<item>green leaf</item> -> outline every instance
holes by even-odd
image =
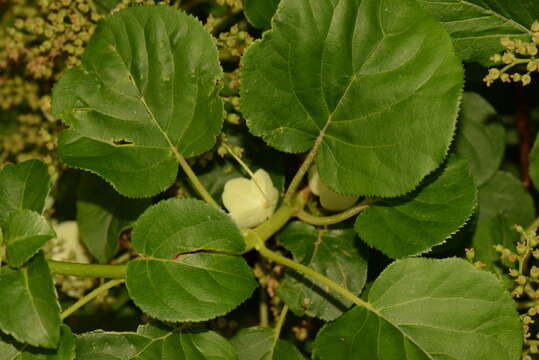
[[[0,330],[7,334],[12,335],[17,341],[27,343],[33,346],[40,346],[48,348],[56,348],[60,338],[60,309],[50,271],[42,253],[38,253],[25,267],[18,269],[2,267],[0,273],[0,322]]]
[[[279,242],[293,254],[294,260],[307,266],[324,275],[353,293],[359,294],[365,285],[367,273],[367,256],[365,251],[360,251],[356,246],[357,236],[353,229],[318,229],[310,225],[297,221],[289,224],[279,235]],[[278,290],[278,296],[297,314],[320,318],[327,321],[335,319],[351,306],[352,302],[330,291],[327,287],[301,275],[295,272],[289,271]]]
[[[226,339],[214,332],[198,330],[177,332],[167,331],[163,332],[159,331],[160,336],[153,336],[154,331],[147,329],[139,334],[131,333],[118,333],[96,332],[83,335],[77,338],[77,360],[126,360],[130,359],[145,360],[167,359],[182,360],[236,360],[237,356],[233,347]]]
[[[465,159],[450,155],[446,164],[423,183],[421,187],[412,193],[403,197],[394,199],[384,199],[372,205],[356,218],[355,229],[365,242],[393,258],[400,258],[425,252],[442,243],[463,226],[470,217],[476,204],[476,189]]]
[[[159,203],[147,209],[137,222],[132,233],[133,248],[143,257],[129,262],[127,273],[127,286],[131,298],[144,312],[160,320],[173,321],[204,321],[229,312],[249,297],[257,286],[250,268],[239,254],[246,248],[242,234],[226,213],[201,201],[192,199],[171,199]]]
[[[77,337],[76,342],[76,360],[125,360],[132,359],[135,354],[140,351],[151,342],[151,339],[132,333],[108,333],[100,331],[87,333]]]
[[[509,221],[526,227],[532,222],[535,217],[535,210],[532,197],[522,185],[521,182],[510,173],[503,171],[498,171],[489,181],[479,188],[478,199],[479,197],[479,223],[480,223],[500,214],[506,216]]]
[[[512,360],[519,359],[522,342],[522,327],[514,303],[508,293],[491,273],[480,270],[463,260],[454,258],[441,260],[417,258],[395,261],[378,277],[369,293],[369,300],[372,310],[355,307],[334,322],[326,325],[317,336],[315,346],[316,355],[322,360],[333,360],[366,359],[370,360],[433,359],[473,359]]]
[[[504,127],[498,122],[494,122],[496,119],[496,111],[486,100],[476,93],[466,92],[463,97],[459,122],[459,128],[455,140],[455,152],[459,155],[468,159],[471,170],[477,186],[481,186],[493,176],[500,166],[505,152],[505,146],[506,136]]]
[[[486,61],[492,54],[500,52],[505,49],[500,43],[500,38],[506,36],[525,41],[529,40],[530,27],[534,19],[539,19],[539,4],[533,1],[523,0],[500,1],[496,0],[418,0],[419,4],[431,15],[444,25],[447,30],[451,35],[457,54],[465,61]]]
[[[539,134],[536,138],[536,139],[529,155],[529,174],[531,178],[532,181],[536,187],[537,188],[539,188]]]
[[[45,349],[32,347],[26,344],[15,343],[6,336],[0,336],[0,360],[71,360],[75,359],[75,337],[68,326],[62,324],[61,331],[61,337],[57,349]]]
[[[421,10],[414,0],[315,1],[309,0],[282,0],[273,21],[273,30],[265,32],[262,39],[249,47],[242,61],[242,112],[252,133],[263,138],[271,146],[285,152],[305,152],[320,143],[316,159],[317,168],[324,183],[337,192],[347,194],[385,196],[398,196],[410,191],[428,174],[437,168],[445,157],[455,129],[458,105],[463,83],[463,71],[458,58],[454,55],[451,40],[443,28]]]
[[[32,210],[41,213],[45,205],[45,200],[49,192],[50,182],[50,177],[47,170],[47,166],[42,162],[38,160],[30,160],[14,165],[6,165],[0,172],[0,225],[4,222],[11,211],[25,209]]]
[[[503,215],[497,215],[487,220],[486,220],[479,225],[473,237],[472,246],[475,252],[475,256],[474,261],[478,261],[486,265],[484,269],[494,272],[501,280],[507,275],[505,268],[499,266],[501,254],[495,251],[494,246],[499,244],[511,250],[515,251],[517,242],[519,239],[519,233],[513,227],[514,224]]]
[[[238,355],[238,360],[302,360],[304,357],[295,346],[288,342],[283,340],[278,340],[274,343],[275,333],[274,329],[265,327],[252,327],[240,330],[231,341],[235,347]]]
[[[264,30],[271,28],[271,19],[275,13],[279,4],[280,0],[244,0],[244,13],[246,18],[250,24],[259,29]]]
[[[10,266],[17,267],[21,266],[35,254],[48,241],[54,238],[56,234],[45,218],[37,213],[29,210],[16,210],[11,212],[5,223],[4,230],[4,239],[7,245],[7,261]]]
[[[77,192],[77,220],[82,240],[91,254],[101,263],[107,263],[118,251],[120,233],[131,225],[137,218],[151,203],[149,199],[131,199],[121,196],[109,185],[98,177],[85,172],[81,178]]]
[[[218,53],[210,35],[198,20],[173,8],[155,5],[134,7],[118,12],[101,22],[86,49],[80,66],[67,71],[53,89],[52,112],[70,127],[59,139],[59,154],[61,159],[70,166],[86,169],[96,173],[110,182],[121,193],[127,196],[145,197],[159,193],[174,182],[178,171],[177,154],[190,157],[211,149],[221,128],[223,119],[223,105],[219,95],[222,73],[218,60]]]
[[[147,346],[136,358],[142,360],[164,359],[185,360],[238,360],[236,351],[230,342],[215,332],[201,329],[193,329],[179,333],[174,333],[170,332],[164,335],[152,339],[152,343]]]

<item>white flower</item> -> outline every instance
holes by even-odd
[[[332,211],[338,211],[347,209],[351,207],[358,200],[358,196],[351,196],[339,194],[333,191],[322,182],[315,166],[313,166],[309,171],[309,187],[312,193],[319,196],[320,202],[323,208]]]
[[[274,187],[271,179],[268,173],[264,169],[259,169],[254,174],[253,179],[241,178],[235,178],[230,180],[225,184],[222,198],[224,205],[237,226],[241,228],[251,228],[261,224],[272,215],[275,210],[278,200],[279,194],[278,190]]]

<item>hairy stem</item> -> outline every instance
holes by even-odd
[[[194,172],[185,158],[178,151],[174,151],[175,156],[178,162],[189,179],[196,190],[202,198],[206,202],[220,208],[219,204],[215,201],[211,195],[200,181]]]
[[[296,197],[294,202],[290,204],[283,203],[271,217],[264,223],[253,229],[244,229],[244,236],[246,244],[246,248],[244,252],[247,252],[254,248],[259,242],[263,243],[272,236],[279,230],[299,211],[305,206],[305,195],[301,191]]]
[[[357,205],[344,211],[337,214],[332,215],[328,216],[316,216],[309,213],[304,210],[300,210],[297,215],[297,218],[309,224],[321,226],[336,224],[344,221],[358,214],[368,207],[377,200],[373,198],[368,198],[363,201]]]
[[[368,303],[358,297],[345,288],[339,285],[323,275],[304,265],[283,256],[276,252],[269,250],[264,243],[260,243],[254,248],[261,254],[267,258],[280,264],[284,265],[317,281],[323,284],[352,302],[358,306],[365,308],[378,315],[378,311],[375,309]]]
[[[288,306],[285,304],[282,309],[277,323],[276,324],[274,330],[274,337],[273,342],[272,349],[275,349],[275,347],[280,336],[281,331],[285,321],[288,310]]]
[[[126,276],[127,265],[118,265],[96,264],[88,264],[65,262],[51,260],[47,260],[51,272],[55,274],[67,275],[83,277],[96,277],[111,278],[124,279]]]
[[[267,327],[269,324],[268,309],[267,298],[266,289],[260,285],[259,290],[259,294],[260,298],[259,303],[259,322],[261,327]]]
[[[63,320],[69,316],[77,310],[86,304],[94,299],[101,294],[107,291],[111,288],[115,286],[120,284],[126,280],[123,279],[114,279],[116,280],[111,280],[105,283],[92,291],[80,299],[75,303],[61,313],[61,320]]]
[[[321,131],[319,135],[316,139],[313,146],[307,155],[302,164],[293,178],[285,194],[284,203],[288,203],[292,201],[293,197],[297,190],[305,174],[306,174],[315,158],[319,148],[325,135],[325,130],[329,124],[329,120],[326,125]]]

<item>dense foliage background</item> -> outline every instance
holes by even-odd
[[[386,137],[379,136],[379,129],[366,123],[361,134],[344,127],[329,134],[337,140],[321,145],[317,166],[321,177],[332,188],[346,194],[376,195],[376,201],[355,220],[344,217],[340,223],[318,223],[310,217],[332,216],[337,212],[312,195],[307,202],[308,214],[291,222],[269,242],[271,247],[324,274],[364,299],[388,303],[381,283],[369,294],[373,282],[386,267],[385,277],[397,276],[393,260],[418,255],[427,258],[462,257],[486,273],[463,271],[459,264],[447,259],[439,279],[461,274],[471,283],[495,284],[494,277],[482,276],[490,271],[512,296],[519,312],[524,338],[522,350],[502,352],[499,359],[512,359],[517,352],[526,360],[539,353],[538,333],[533,321],[539,310],[539,277],[536,209],[539,174],[539,148],[532,150],[539,128],[536,46],[539,41],[539,5],[523,0],[501,5],[494,1],[446,1],[416,0],[423,10],[417,31],[433,28],[420,55],[410,55],[408,38],[400,33],[387,51],[411,58],[409,66],[399,73],[364,81],[369,90],[380,95],[380,103],[356,103],[335,116],[346,122],[348,113],[360,107],[386,110],[384,103],[406,91],[403,79],[420,79],[434,73],[431,89],[444,88],[446,98],[426,97],[391,113],[395,123],[434,112],[442,119],[458,119],[455,133],[450,120],[430,129],[428,119],[413,128],[403,126]],[[296,64],[300,96],[320,79],[302,75],[301,65],[320,56],[314,50],[316,23],[302,32],[306,40],[293,50],[278,47],[283,38],[295,36],[293,20],[266,36],[241,60],[247,48],[273,25],[270,20],[277,8],[279,0],[188,0],[184,1],[122,0],[0,0],[0,164],[0,192],[9,187],[9,173],[32,174],[28,188],[39,188],[38,180],[50,177],[50,194],[23,209],[45,209],[44,215],[55,226],[52,232],[30,213],[8,216],[7,206],[0,204],[0,225],[32,220],[44,245],[44,258],[85,263],[124,264],[139,255],[160,257],[156,243],[162,234],[151,232],[163,213],[211,215],[194,203],[183,209],[165,201],[145,212],[148,207],[164,199],[196,197],[197,191],[182,174],[176,178],[177,164],[162,171],[159,178],[146,183],[135,178],[116,178],[100,160],[84,162],[64,131],[62,162],[57,149],[60,133],[78,122],[70,115],[71,93],[83,92],[83,72],[76,66],[100,63],[100,53],[80,60],[100,20],[129,7],[154,4],[178,9],[194,16],[185,22],[199,20],[212,37],[224,74],[217,87],[211,80],[220,76],[219,63],[212,62],[213,48],[202,30],[193,30],[191,47],[184,45],[185,56],[198,45],[208,73],[208,94],[216,86],[224,103],[224,123],[221,134],[211,123],[199,125],[217,137],[216,144],[187,144],[180,149],[212,197],[220,201],[226,181],[246,174],[246,168],[267,170],[276,188],[283,194],[313,143],[313,137],[285,129],[291,124],[269,124],[260,120],[269,113],[279,119],[300,117],[285,95],[260,84],[283,84],[286,77],[282,63]],[[251,251],[245,257],[260,287],[251,279],[234,290],[255,294],[236,308],[235,293],[228,298],[227,290],[235,284],[222,285],[223,301],[194,306],[185,321],[213,329],[242,349],[257,341],[271,344],[273,333],[264,327],[277,323],[283,342],[271,356],[278,359],[320,356],[321,360],[343,353],[337,342],[350,334],[330,324],[314,346],[315,337],[324,324],[337,318],[352,303],[343,297],[329,298],[303,275],[287,273],[282,265]],[[75,335],[94,330],[135,331],[140,324],[153,324],[138,332],[149,338],[157,338],[186,315],[145,305],[144,286],[130,285],[131,297],[125,287],[113,287],[64,320]],[[384,181],[359,180],[331,169],[333,150],[345,165],[365,174],[377,166],[376,160],[359,170],[349,149],[338,140],[361,141],[375,147],[399,138],[397,167],[410,168],[409,176],[396,176],[394,170],[379,170]],[[104,280],[57,274],[54,278],[62,309],[67,309]],[[418,283],[431,281],[419,259],[406,263]],[[241,252],[241,234],[231,227],[231,244],[206,250]],[[209,96],[201,101],[207,119],[220,112],[220,105]],[[329,85],[325,98],[338,104],[343,85],[337,80]],[[22,250],[8,254],[8,265],[19,267],[31,256]],[[327,69],[349,66],[335,53],[327,56]],[[346,312],[345,325],[360,322],[364,315],[358,309]],[[314,120],[325,111],[314,96],[309,99]],[[81,358],[93,356],[89,334],[78,353]],[[427,150],[435,153],[433,163],[416,161]],[[336,250],[328,246],[314,249],[304,244],[331,244],[336,238],[340,245]],[[131,140],[111,131],[116,138],[114,145],[131,145]],[[406,297],[410,286],[404,284],[394,290],[397,297]],[[308,133],[313,126],[296,121],[292,124]],[[378,51],[368,40],[363,41],[364,50]],[[3,344],[14,343],[3,327]],[[355,39],[337,36],[332,40],[353,43]],[[129,268],[140,278],[145,276],[142,268]],[[510,310],[508,301],[491,312]],[[46,266],[40,254],[32,267]],[[363,9],[366,24],[375,14]],[[341,278],[333,267],[345,266]],[[143,212],[134,234],[131,227]],[[52,88],[56,83],[54,107],[53,113]],[[259,358],[244,352],[244,359]],[[362,1],[349,1],[351,9]],[[282,105],[278,111],[267,104]],[[399,6],[386,0],[388,8]],[[213,221],[223,221],[216,212]]]

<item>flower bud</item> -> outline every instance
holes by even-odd
[[[279,194],[278,190],[275,188],[269,175],[265,170],[259,169],[253,174],[253,178],[249,179],[245,178],[235,178],[228,181],[225,185],[222,197],[223,203],[232,218],[240,228],[251,228],[261,224],[273,214],[277,205]]]

